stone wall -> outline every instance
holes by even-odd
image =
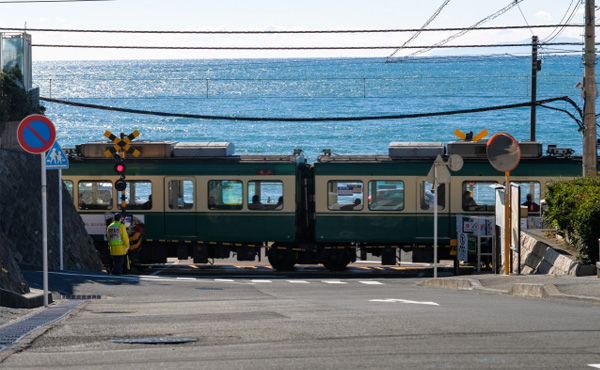
[[[5,289],[20,293],[28,292],[27,286],[15,263],[34,268],[41,268],[43,262],[42,257],[43,253],[41,191],[41,156],[27,153],[21,149],[16,139],[16,129],[18,122],[0,124],[0,289]],[[102,269],[102,264],[81,218],[77,212],[65,187],[61,183],[63,214],[63,238],[64,268],[69,270],[98,271]],[[47,220],[48,262],[50,270],[58,270],[60,266],[58,206],[58,170],[48,170],[47,175]]]
[[[559,248],[552,245],[554,243],[548,238],[544,237],[540,230],[534,231],[521,232],[521,273],[526,274],[546,274],[559,275],[582,276],[595,275],[597,272],[595,266],[591,265],[584,265],[577,262],[575,257],[569,253]],[[513,253],[513,267],[518,263],[518,256]]]

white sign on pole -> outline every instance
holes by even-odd
[[[69,165],[68,159],[62,150],[59,144],[55,141],[51,148],[48,151],[46,157],[46,170],[55,169],[68,169]]]
[[[462,232],[458,234],[457,247],[457,257],[459,261],[467,261],[468,257],[468,234]]]

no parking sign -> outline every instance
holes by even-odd
[[[53,124],[46,116],[35,114],[24,118],[19,125],[17,132],[17,138],[22,148],[26,151],[33,154],[40,154],[41,160],[41,183],[42,195],[41,199],[42,211],[42,230],[43,252],[43,287],[44,293],[43,298],[44,306],[48,308],[48,271],[47,208],[46,183],[45,152],[53,146],[56,138],[56,132]]]
[[[45,153],[54,144],[56,137],[56,132],[53,124],[46,116],[35,114],[24,118],[19,125],[17,132],[17,138],[22,148],[28,152],[35,154]]]

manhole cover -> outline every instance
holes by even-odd
[[[191,342],[195,342],[198,340],[194,338],[183,338],[167,337],[165,338],[142,338],[120,339],[111,339],[110,341],[114,343],[143,344],[178,344]]]

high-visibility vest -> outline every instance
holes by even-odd
[[[115,221],[108,226],[107,230],[107,234],[109,245],[110,254],[115,256],[124,255],[127,253],[129,242],[125,226],[118,221]]]

